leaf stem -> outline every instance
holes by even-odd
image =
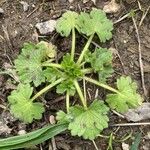
[[[78,82],[76,81],[78,80],[74,80],[74,84],[79,96],[82,103],[85,109],[87,109],[87,106],[86,101],[84,97]]]
[[[71,59],[74,60],[75,48],[75,29],[73,27],[72,32],[72,42],[71,55]]]
[[[70,101],[69,96],[69,92],[67,92],[66,95],[66,109],[68,114],[69,112],[69,106],[70,108],[69,103]]]
[[[104,88],[116,93],[121,94],[119,91],[105,84],[103,84],[95,80],[88,77],[83,77],[86,81],[90,82],[96,85]]]
[[[93,69],[91,68],[85,68],[87,69],[82,69],[81,72],[85,73],[83,74],[88,74],[93,73]]]
[[[58,84],[64,80],[66,79],[63,78],[61,78],[52,83],[47,86],[37,93],[31,98],[31,101],[33,101],[38,97],[47,91],[51,88]]]
[[[43,63],[42,66],[49,67],[47,66],[51,67],[55,67],[61,69],[62,69],[62,66],[60,64],[54,63]]]
[[[94,34],[92,34],[89,38],[84,48],[83,49],[79,58],[77,61],[77,62],[79,65],[82,61],[85,53],[88,49],[91,42],[94,36]]]

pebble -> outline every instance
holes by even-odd
[[[18,135],[22,135],[26,134],[26,131],[24,130],[20,130],[18,133]]]
[[[40,23],[38,23],[34,26],[37,28],[41,35],[47,35],[51,33],[55,30],[56,25],[56,21],[54,20],[48,20],[48,21]]]
[[[68,3],[73,3],[75,1],[73,0],[67,0],[70,2]]]
[[[122,149],[125,150],[129,150],[129,144],[127,144],[123,142],[122,145]]]
[[[4,14],[4,11],[1,7],[0,10],[0,14]]]
[[[111,2],[110,2],[104,6],[103,11],[106,13],[117,13],[120,9],[120,5],[115,2],[115,0],[111,0]]]

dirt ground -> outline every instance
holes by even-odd
[[[16,58],[19,53],[24,42],[30,41],[35,42],[39,40],[45,40],[50,41],[57,45],[61,55],[69,51],[70,47],[68,46],[70,41],[66,38],[62,38],[54,32],[49,35],[41,36],[34,26],[38,23],[52,19],[58,19],[65,10],[74,10],[78,12],[83,11],[89,11],[93,7],[100,8],[102,9],[108,0],[97,0],[95,6],[91,0],[85,3],[80,0],[74,0],[73,4],[66,0],[25,0],[29,5],[28,11],[24,11],[22,5],[19,0],[0,0],[0,8],[4,9],[4,14],[0,14],[0,63],[1,69],[5,69],[5,63],[12,64],[14,59]],[[129,75],[138,83],[139,91],[142,95],[145,101],[150,101],[150,11],[149,11],[143,21],[142,25],[138,28],[141,42],[141,46],[143,66],[145,85],[147,93],[144,95],[141,81],[141,77],[139,61],[139,56],[137,36],[132,18],[127,18],[115,24],[114,25],[113,38],[104,45],[108,48],[115,48],[116,50],[114,56],[113,64],[115,71],[112,78],[109,80],[110,84],[115,80],[117,76],[124,75]],[[5,109],[0,107],[1,118],[3,117],[7,122],[8,127],[11,128],[11,132],[8,134],[3,133],[0,137],[6,137],[14,135],[17,135],[20,130],[24,130],[28,132],[43,126],[49,122],[49,116],[54,114],[59,109],[64,109],[65,105],[62,97],[55,95],[54,90],[46,94],[46,102],[47,110],[41,120],[33,122],[32,124],[26,125],[13,118],[9,112],[3,110]],[[93,142],[76,137],[72,137],[68,132],[65,132],[55,137],[55,142],[52,140],[42,144],[36,149],[50,149],[50,145],[55,143],[58,149],[63,150],[90,150],[94,149]],[[138,1],[143,10],[139,10],[139,6],[137,0],[121,0],[117,2],[120,4],[121,8],[117,13],[107,15],[114,22],[131,11],[137,9],[134,18],[137,24],[141,21],[142,15],[148,8],[150,5],[150,0],[144,0]],[[150,126],[137,126],[131,127],[128,126],[124,127],[110,127],[101,134],[108,135],[113,131],[116,139],[120,139],[133,131],[133,136],[138,132],[142,132],[142,138],[139,150],[150,150],[150,141],[144,137],[150,132]],[[7,97],[14,85],[9,85],[7,81],[8,77],[0,76],[0,104],[7,107]],[[108,145],[108,140],[99,136],[96,140],[96,144],[100,150],[106,150]],[[127,123],[127,120],[121,118],[112,112],[110,115],[110,124],[119,123]],[[88,85],[88,87],[91,97],[94,97],[96,91],[99,87]],[[122,150],[122,142],[113,142],[113,146],[114,150]],[[131,145],[132,141],[132,137],[124,142]],[[78,43],[79,46],[84,39],[81,41],[79,38]],[[104,97],[101,93],[99,97]],[[143,120],[148,122],[150,120]]]

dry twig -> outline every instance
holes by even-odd
[[[124,126],[139,126],[146,125],[150,125],[150,122],[142,122],[140,123],[127,123],[117,124],[109,125],[113,127]]]
[[[139,60],[140,70],[141,78],[142,86],[144,93],[145,97],[147,95],[147,91],[145,87],[144,75],[143,64],[142,59],[141,46],[141,42],[139,34],[139,31],[135,20],[133,16],[132,15],[132,20],[134,25],[137,36],[138,46],[139,56]]]
[[[149,9],[150,11],[150,6],[149,6],[146,11],[143,15],[140,21],[139,26],[139,28],[142,24],[145,18],[148,13]]]
[[[94,140],[92,140],[94,146],[96,150],[100,150],[97,146]]]

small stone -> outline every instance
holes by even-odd
[[[4,14],[4,11],[1,7],[0,10],[0,14]]]
[[[104,6],[103,11],[106,13],[117,13],[120,9],[120,5],[115,2],[115,0],[111,0],[111,2],[110,2]]]
[[[52,124],[55,124],[56,122],[55,118],[52,114],[49,118],[49,122]]]
[[[56,25],[56,21],[54,20],[48,20],[48,21],[40,23],[37,23],[35,26],[39,31],[41,35],[46,35],[52,33],[55,29]]]
[[[122,149],[125,150],[129,150],[129,144],[127,144],[123,142],[122,145]]]
[[[26,134],[26,131],[24,130],[20,130],[18,133],[18,135],[22,135]]]
[[[23,5],[23,9],[25,13],[29,8],[29,4],[27,2],[23,1],[22,1],[19,3]]]
[[[75,1],[73,0],[67,0],[70,2],[68,3],[73,3]]]

